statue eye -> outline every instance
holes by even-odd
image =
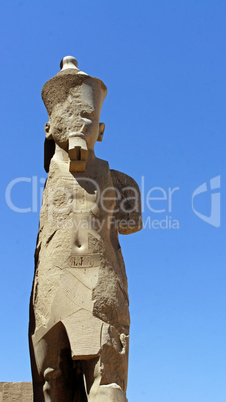
[[[81,115],[82,118],[85,118],[89,119],[94,117],[95,115],[95,113],[93,112],[82,111],[80,115]]]

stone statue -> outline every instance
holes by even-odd
[[[128,305],[127,281],[123,259],[118,239],[118,233],[129,234],[140,230],[142,226],[139,189],[135,181],[125,174],[109,169],[108,162],[97,158],[94,153],[95,141],[102,141],[105,125],[99,122],[101,109],[107,90],[102,81],[88,75],[77,68],[77,62],[72,56],[66,56],[61,63],[61,71],[43,86],[42,97],[49,115],[49,121],[45,126],[46,139],[45,148],[45,169],[49,172],[43,195],[43,203],[40,214],[40,223],[35,254],[35,271],[30,306],[30,322],[29,329],[30,349],[33,383],[34,401],[39,402],[44,401],[63,402],[72,401],[123,402],[127,401],[126,397],[130,319]]]

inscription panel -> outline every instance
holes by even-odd
[[[99,253],[90,255],[89,254],[85,255],[74,255],[70,256],[68,262],[70,267],[73,268],[77,268],[81,267],[82,268],[89,268],[96,267],[100,266],[101,259]]]

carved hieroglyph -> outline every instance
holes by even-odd
[[[128,306],[127,281],[124,264],[118,239],[118,233],[127,234],[133,233],[141,229],[140,196],[138,187],[134,180],[125,174],[109,169],[108,162],[97,158],[94,153],[95,142],[103,140],[104,124],[99,122],[101,109],[107,90],[103,82],[86,74],[78,69],[76,60],[69,56],[62,60],[60,72],[46,83],[42,90],[42,97],[48,112],[49,120],[45,127],[46,136],[45,149],[45,165],[48,175],[43,195],[43,203],[40,215],[40,223],[35,256],[35,272],[30,307],[30,349],[33,380],[34,402],[51,401],[55,402],[80,401],[126,401],[129,331],[130,320]]]

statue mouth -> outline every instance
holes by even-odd
[[[68,152],[70,160],[69,161],[69,171],[72,172],[84,172],[85,170],[88,151],[87,144],[84,134],[83,134],[79,132],[73,132],[69,134],[69,141]]]

